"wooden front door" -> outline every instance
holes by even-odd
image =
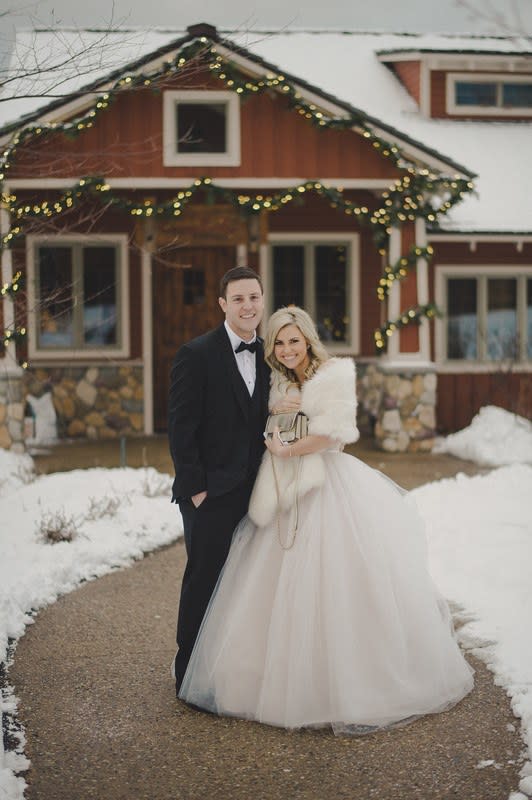
[[[182,344],[221,324],[224,318],[218,303],[219,282],[225,272],[235,265],[235,246],[218,246],[214,247],[187,247],[177,250],[171,261],[153,258],[153,298],[154,396],[154,430],[166,431],[170,370],[175,353]]]

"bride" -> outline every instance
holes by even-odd
[[[329,358],[306,311],[292,306],[275,312],[269,320],[264,355],[272,370],[270,411],[301,409],[308,418],[308,435],[286,447],[278,434],[266,440],[266,449],[246,516],[235,530],[230,552],[202,624],[179,695],[184,701],[218,714],[235,716],[286,728],[330,725],[336,733],[365,733],[448,709],[473,688],[472,672],[454,639],[447,604],[438,594],[428,573],[423,526],[412,502],[391,480],[342,451],[343,445],[357,440],[355,370],[352,359]]]

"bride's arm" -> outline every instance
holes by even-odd
[[[327,436],[311,434],[289,445],[283,445],[277,435],[278,429],[276,428],[272,437],[266,439],[266,446],[271,453],[276,456],[282,458],[286,458],[307,455],[329,449],[337,445],[337,441]]]

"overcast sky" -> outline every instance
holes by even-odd
[[[66,26],[87,27],[117,25],[140,27],[164,27],[180,29],[192,23],[203,21],[210,22],[222,28],[238,28],[249,29],[293,27],[302,28],[330,28],[399,31],[466,32],[501,32],[505,25],[532,33],[532,0],[114,0],[44,0],[0,0],[0,10],[4,12],[0,20],[1,27],[5,37],[14,27],[43,26]]]

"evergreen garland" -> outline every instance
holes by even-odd
[[[154,71],[123,74],[108,90],[96,97],[88,110],[66,122],[29,124],[16,131],[0,156],[0,181],[4,181],[20,145],[58,132],[73,137],[94,126],[97,116],[106,111],[120,92],[142,87],[158,89],[165,78],[177,75],[199,60],[228,88],[243,96],[274,90],[287,98],[290,106],[308,121],[323,129],[357,129],[380,154],[406,173],[382,194],[380,207],[372,211],[345,198],[343,190],[311,180],[270,195],[258,194],[252,195],[218,186],[208,177],[198,178],[166,202],[156,203],[150,200],[140,202],[116,195],[103,177],[86,176],[54,201],[46,200],[30,205],[17,203],[16,194],[2,194],[2,203],[11,213],[14,223],[0,240],[0,249],[7,248],[24,233],[24,223],[34,218],[51,218],[75,206],[88,197],[103,201],[111,207],[141,217],[179,217],[198,190],[206,191],[209,198],[220,198],[236,207],[245,215],[277,210],[310,190],[324,198],[334,207],[372,227],[377,248],[384,255],[392,227],[422,218],[433,224],[474,188],[472,182],[462,178],[445,176],[426,169],[405,158],[397,145],[379,136],[359,111],[335,118],[316,105],[305,101],[300,92],[282,73],[268,72],[260,79],[244,75],[241,70],[218,51],[216,42],[201,36],[180,49],[177,55]],[[432,318],[438,311],[432,303],[407,309],[398,320],[389,321],[374,333],[377,352],[385,351],[387,338],[397,329],[411,322],[419,323],[422,317]],[[386,267],[377,290],[380,300],[387,295],[393,281],[402,279],[421,257],[430,258],[431,249],[414,247],[394,265]],[[3,286],[0,293],[14,296],[20,285],[21,273],[17,273],[10,283]],[[25,337],[25,328],[4,331],[3,344]]]

